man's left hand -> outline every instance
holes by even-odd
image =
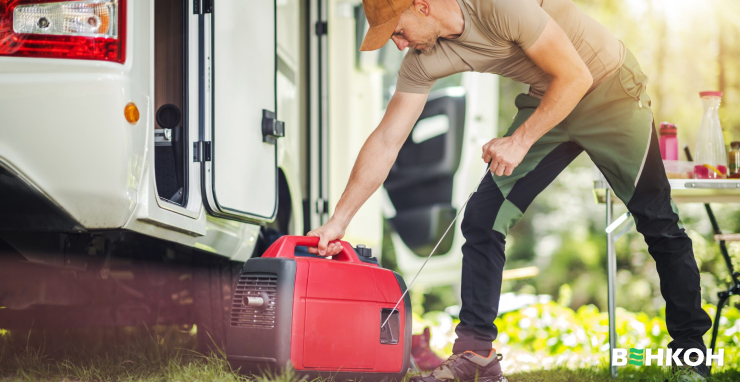
[[[531,147],[515,137],[504,137],[502,138],[494,138],[482,147],[483,152],[482,157],[485,162],[490,163],[490,171],[494,173],[498,176],[510,176],[515,168],[519,165]]]

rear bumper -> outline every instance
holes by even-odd
[[[84,231],[83,227],[68,214],[56,205],[46,196],[11,170],[0,165],[0,193],[2,197],[0,201],[0,231],[36,231],[59,232],[75,232]]]
[[[0,113],[2,120],[0,127],[0,162],[36,188],[87,229],[121,228],[132,213],[143,167],[148,108],[146,97],[134,95],[130,78],[120,73],[114,74],[105,67],[100,71],[89,73],[39,73],[16,71],[0,75]],[[124,119],[123,108],[131,100],[138,105],[142,119],[135,125],[131,125]],[[4,68],[23,65],[21,63],[3,62]],[[14,59],[22,62],[30,59]]]

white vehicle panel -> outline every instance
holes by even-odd
[[[276,79],[275,48],[275,2],[247,2],[235,0],[225,0],[215,4],[212,16],[213,52],[211,57],[212,97],[212,124],[211,128],[212,160],[206,165],[208,181],[212,184],[206,183],[206,193],[212,193],[209,203],[216,215],[269,221],[273,219],[277,209],[277,179],[276,144],[263,142],[262,135],[263,110],[276,111],[275,83]]]
[[[11,169],[87,229],[113,229],[122,227],[132,213],[137,202],[137,190],[140,186],[144,164],[146,133],[149,120],[149,81],[148,53],[133,51],[132,46],[148,46],[148,26],[138,28],[139,33],[132,33],[134,19],[148,19],[148,7],[138,7],[132,1],[128,3],[126,60],[124,64],[97,61],[32,57],[0,57],[0,114],[3,118],[0,128],[0,163]],[[123,108],[129,102],[136,103],[142,117],[137,124],[131,125],[124,119]]]

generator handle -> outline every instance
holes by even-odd
[[[263,258],[267,257],[282,258],[295,258],[294,252],[296,246],[318,247],[320,237],[298,236],[286,235],[279,238],[262,256]],[[339,240],[342,250],[339,254],[332,256],[331,260],[343,262],[363,264],[349,242]]]

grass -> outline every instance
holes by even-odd
[[[225,381],[286,382],[299,380],[298,376],[291,370],[276,375],[258,376],[245,376],[232,369],[220,352],[204,355],[193,350],[197,347],[193,329],[169,327],[149,328],[97,329],[68,329],[57,331],[0,332],[0,381]],[[587,382],[611,381],[607,367],[595,367],[575,370],[560,368],[507,375],[510,382],[561,381]],[[621,368],[617,381],[652,381],[659,382],[676,380],[664,368],[654,367],[633,368]],[[740,381],[740,371],[726,369],[712,377],[712,381]]]

